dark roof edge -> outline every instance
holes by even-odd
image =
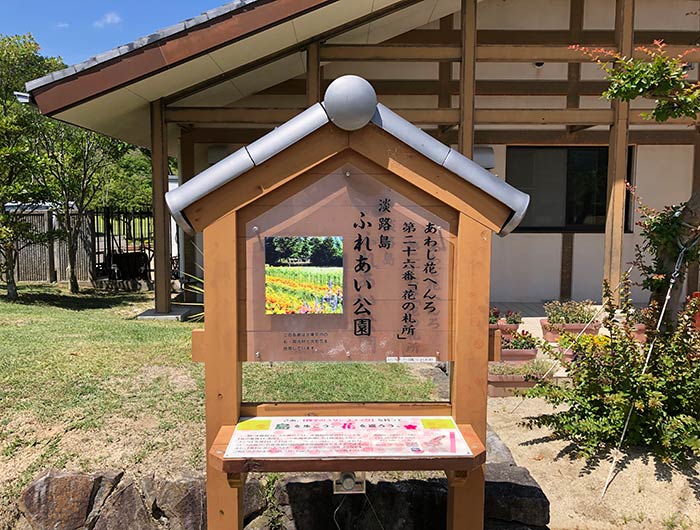
[[[271,0],[234,0],[222,6],[207,11],[197,16],[159,30],[147,36],[141,37],[129,43],[117,47],[76,64],[26,83],[26,90],[30,92],[65,78],[102,64],[111,60],[116,59],[145,47],[172,37],[180,33],[186,32],[224,16],[232,14],[232,12],[256,3],[266,3]]]

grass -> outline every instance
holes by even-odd
[[[435,387],[432,381],[418,379],[412,376],[409,368],[405,365],[381,363],[307,363],[277,363],[273,365],[266,363],[248,363],[244,365],[244,400],[251,402],[261,402],[265,401],[278,402],[340,401],[430,401]]]
[[[192,363],[190,336],[197,324],[135,320],[136,315],[153,305],[152,295],[145,293],[112,294],[90,291],[74,296],[58,286],[21,285],[19,303],[7,303],[0,288],[0,474],[0,530],[11,528],[17,513],[15,501],[26,484],[48,467],[87,471],[105,468],[125,468],[135,475],[166,469],[204,469],[204,392],[203,365]],[[244,401],[429,401],[435,389],[433,382],[419,379],[404,365],[350,363],[326,364],[319,363],[283,364],[256,363],[244,365]]]

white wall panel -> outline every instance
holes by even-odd
[[[568,29],[569,17],[569,0],[485,0],[478,4],[477,16],[479,29]]]
[[[538,302],[559,297],[561,248],[561,234],[512,234],[504,238],[494,235],[492,246],[492,258],[491,301]]]

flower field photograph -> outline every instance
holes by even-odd
[[[265,284],[266,314],[343,314],[343,238],[336,236],[292,236],[290,237],[265,237]]]

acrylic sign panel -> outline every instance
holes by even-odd
[[[448,220],[454,213],[423,192],[415,195],[422,204],[414,202],[374,177],[363,173],[352,167],[343,167],[276,205],[258,206],[262,213],[246,223],[246,283],[247,357],[248,361],[317,360],[367,360],[396,362],[417,361],[445,361],[449,359],[451,264],[455,239]]]
[[[259,417],[239,422],[223,458],[263,458],[267,459],[312,458],[321,456],[325,458],[384,457],[392,458],[451,457],[468,457],[474,455],[451,417],[281,417],[269,418]]]

